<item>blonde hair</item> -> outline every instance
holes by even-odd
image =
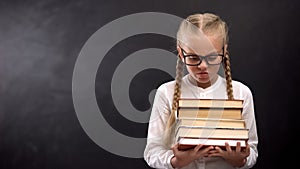
[[[225,22],[218,16],[214,14],[210,13],[205,13],[203,14],[194,14],[187,17],[180,25],[179,29],[177,33],[177,46],[180,43],[178,39],[185,36],[187,31],[192,29],[191,25],[199,28],[204,34],[209,36],[213,35],[223,41],[224,45],[228,43],[228,28]],[[171,114],[169,118],[166,126],[166,130],[168,138],[167,143],[168,145],[170,142],[170,136],[174,130],[173,130],[176,117],[175,114],[177,110],[178,106],[178,101],[181,95],[181,85],[183,74],[184,63],[181,61],[180,57],[178,57],[176,69],[176,74],[174,91],[173,98]],[[233,95],[232,82],[230,63],[229,55],[226,51],[224,58],[224,67],[226,82],[227,93],[228,99],[234,99]]]

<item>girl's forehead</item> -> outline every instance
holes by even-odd
[[[221,39],[214,36],[203,36],[199,37],[195,36],[187,36],[185,37],[178,41],[180,42],[179,43],[180,47],[185,49],[186,52],[191,53],[195,53],[200,55],[204,55],[213,52],[218,52],[222,49],[224,44],[223,43]]]

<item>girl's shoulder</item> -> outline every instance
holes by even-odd
[[[167,90],[165,89],[172,90],[172,92],[175,86],[175,79],[171,80],[170,80],[163,83],[159,86],[158,87],[157,89],[160,90]],[[181,85],[184,86],[189,85],[188,80],[188,75],[184,75],[186,76],[183,76]]]
[[[234,79],[236,80],[232,80],[232,82],[233,90],[237,90],[241,92],[241,93],[250,94],[252,95],[251,89],[250,89],[249,85],[244,82]]]
[[[157,89],[157,92],[161,93],[168,94],[172,93],[174,91],[175,81],[176,80],[171,80],[166,82],[165,82],[159,85]]]

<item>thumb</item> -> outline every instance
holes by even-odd
[[[179,144],[177,143],[172,146],[172,151],[173,149],[174,154],[179,151],[178,146],[179,148]]]
[[[178,143],[175,143],[172,147],[173,151],[174,149],[178,149],[178,145],[179,147]]]

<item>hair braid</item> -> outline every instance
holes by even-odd
[[[234,99],[233,94],[232,79],[231,73],[230,62],[229,54],[230,53],[226,52],[224,60],[225,72],[227,92],[227,95],[229,100],[233,100]]]
[[[176,69],[176,73],[175,84],[173,97],[172,108],[171,114],[168,120],[167,127],[167,128],[171,128],[175,121],[175,114],[178,107],[178,101],[181,95],[181,84],[183,75],[183,71],[184,65],[180,58],[181,57],[178,57],[177,62]]]

